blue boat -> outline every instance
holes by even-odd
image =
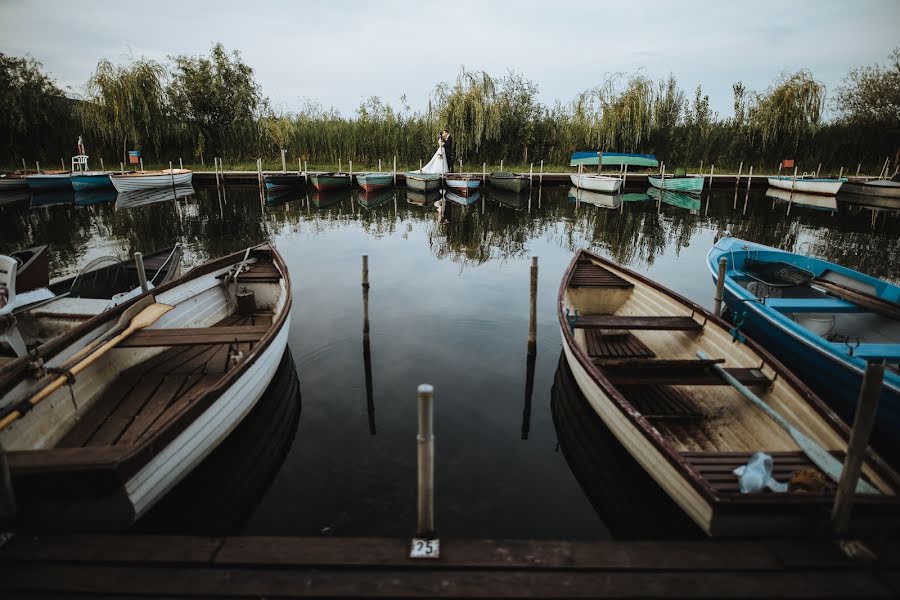
[[[285,173],[281,174],[266,174],[264,177],[265,185],[268,190],[273,190],[300,187],[305,181],[305,177],[298,173]]]
[[[708,267],[716,280],[719,258],[727,259],[723,297],[738,331],[743,331],[767,348],[803,379],[848,422],[852,422],[867,361],[885,361],[887,366],[872,439],[872,443],[889,462],[900,465],[900,286],[895,285],[824,260],[805,256],[726,236],[715,244],[707,255]]]
[[[29,188],[33,191],[60,191],[62,190],[73,191],[72,182],[70,172],[58,171],[60,172],[46,172],[25,176],[25,180]]]
[[[110,173],[105,171],[84,171],[71,174],[71,182],[72,186],[76,192],[81,192],[95,190],[113,190],[115,189],[110,178]]]

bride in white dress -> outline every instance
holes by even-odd
[[[443,139],[439,135],[438,142],[438,148],[430,161],[418,171],[424,173],[432,173],[443,174],[449,171],[445,155]]]

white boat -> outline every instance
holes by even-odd
[[[614,193],[619,191],[622,185],[622,178],[593,174],[579,174],[575,173],[570,175],[571,182],[575,187],[597,192]]]
[[[39,347],[35,357],[24,357],[6,365],[0,376],[0,442],[5,449],[22,522],[81,529],[124,529],[144,514],[222,442],[250,411],[267,388],[285,353],[290,323],[291,289],[287,270],[277,250],[266,244],[205,263],[182,277],[83,323],[52,343]],[[29,365],[39,358],[53,374],[42,377]],[[73,374],[68,383],[54,389],[60,372]],[[141,320],[144,326],[128,334]]]
[[[846,179],[815,178],[811,177],[776,176],[768,178],[768,186],[796,192],[801,192],[813,194],[835,195],[841,188]]]
[[[182,186],[190,184],[192,179],[192,171],[185,169],[166,169],[158,171],[150,171],[109,175],[113,185],[118,192],[136,191],[145,189],[176,186]]]

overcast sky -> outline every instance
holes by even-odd
[[[436,82],[453,80],[461,66],[500,76],[513,69],[539,84],[541,102],[566,101],[603,80],[606,73],[642,71],[652,79],[674,74],[689,98],[699,83],[710,96],[712,108],[724,116],[731,113],[731,84],[740,79],[751,90],[764,90],[781,71],[809,68],[831,93],[851,67],[881,62],[900,41],[900,0],[845,0],[725,2],[717,1],[564,1],[471,2],[467,0],[281,2],[258,0],[233,8],[226,2],[128,2],[0,0],[0,51],[16,56],[31,55],[63,86],[79,92],[101,57],[119,62],[136,55],[163,61],[167,55],[205,53],[215,41],[242,53],[266,95],[281,109],[295,111],[306,97],[351,114],[363,99],[376,95],[397,106],[403,93],[414,109],[423,109]]]

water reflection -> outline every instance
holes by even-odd
[[[42,208],[29,211],[21,192],[0,196],[0,245],[5,252],[40,243],[50,243],[51,259],[63,260],[62,271],[69,272],[90,247],[103,244],[126,255],[134,251],[168,246],[181,241],[188,249],[186,260],[202,261],[268,239],[285,226],[296,226],[311,218],[320,226],[357,220],[375,237],[394,232],[400,223],[425,230],[433,256],[468,264],[523,256],[529,240],[550,236],[565,251],[588,247],[627,265],[651,264],[670,246],[677,253],[702,231],[729,230],[736,236],[795,252],[804,241],[815,255],[877,276],[898,279],[897,265],[878,256],[895,255],[900,249],[900,211],[890,207],[875,207],[840,201],[823,212],[820,199],[797,198],[784,202],[755,191],[713,191],[705,200],[701,215],[698,199],[669,191],[630,192],[597,200],[589,193],[574,191],[560,188],[536,189],[530,194],[510,195],[488,191],[488,202],[476,195],[445,204],[442,220],[437,220],[433,205],[439,196],[401,189],[362,194],[348,189],[305,195],[293,189],[261,205],[256,187],[229,186],[228,197],[212,188],[184,189],[141,192],[141,196],[120,195],[116,202],[76,202],[75,192],[32,194],[29,206]],[[389,204],[393,198],[393,210],[372,210]],[[880,252],[856,252],[856,248],[874,248]],[[480,201],[476,211],[467,203]],[[641,202],[653,196],[656,203]]]

